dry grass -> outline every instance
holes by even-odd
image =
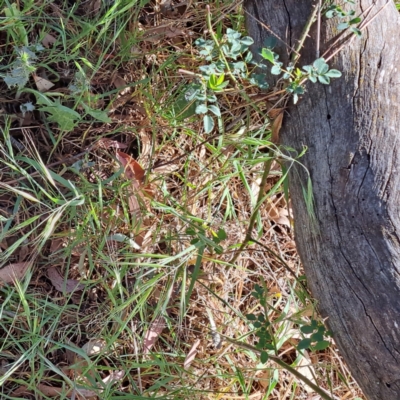
[[[273,106],[258,89],[244,85],[251,105],[235,89],[218,97],[226,133],[205,134],[199,116],[183,119],[176,116],[176,106],[203,61],[193,43],[196,38],[207,35],[205,3],[172,3],[100,2],[92,0],[73,6],[67,2],[34,2],[14,18],[12,28],[4,25],[0,33],[0,52],[3,76],[9,72],[21,31],[32,45],[50,35],[57,41],[38,54],[36,75],[55,84],[47,94],[58,93],[62,103],[84,117],[70,132],[63,130],[43,112],[36,110],[22,115],[20,105],[38,100],[30,90],[10,88],[1,80],[2,136],[0,140],[1,208],[0,258],[2,270],[29,266],[19,283],[3,284],[0,290],[0,374],[1,398],[63,398],[268,399],[320,399],[317,393],[271,360],[262,365],[256,348],[255,328],[245,315],[265,311],[252,293],[256,284],[268,287],[268,317],[272,322],[277,357],[298,370],[336,399],[351,399],[362,396],[333,343],[328,350],[299,352],[296,347],[301,337],[299,326],[316,317],[313,302],[296,277],[303,275],[293,238],[290,208],[285,195],[280,150],[270,142],[270,122],[266,115]],[[211,5],[214,30],[222,36],[228,26],[242,31],[241,2],[216,2]],[[231,259],[245,238],[258,196],[263,169],[267,160],[273,163],[264,191],[266,196],[251,234],[259,241],[248,245],[232,265]],[[106,111],[107,123],[85,111],[82,101],[93,110]],[[136,159],[121,168],[119,150]],[[213,239],[221,227],[226,234],[218,250]],[[25,88],[38,89],[31,74]],[[71,94],[71,84],[82,88]],[[233,135],[242,127],[241,136]]]

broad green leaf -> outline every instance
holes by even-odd
[[[195,109],[196,114],[203,114],[207,113],[207,109],[208,110],[206,105],[204,104],[199,104],[198,106],[197,104],[196,111]]]
[[[301,332],[305,334],[309,334],[313,332],[314,330],[315,329],[311,326],[307,325],[300,327]]]
[[[310,341],[312,340],[307,338],[302,340],[298,343],[297,349],[298,348],[299,350],[308,349],[306,348],[310,347],[312,341]]]
[[[213,130],[215,123],[214,125],[214,121],[212,117],[208,115],[204,115],[203,121],[204,129],[205,133],[209,133]]]
[[[208,108],[212,113],[218,117],[222,116],[221,115],[221,113],[219,107],[215,105],[209,105]]]
[[[329,347],[330,343],[329,341],[324,340],[322,341],[321,341],[317,343],[312,347],[314,351],[315,350],[323,350]]]
[[[357,17],[353,19],[348,22],[349,25],[357,24],[357,23],[361,22],[361,18],[359,17]]]
[[[266,363],[268,361],[269,357],[268,353],[266,352],[261,352],[260,359],[261,363]]]
[[[273,63],[275,62],[274,54],[271,50],[267,48],[263,48],[261,52],[261,56],[265,59]]]
[[[240,39],[240,41],[241,43],[246,46],[251,46],[254,42],[254,41],[251,37],[247,36]]]
[[[353,33],[359,37],[363,36],[362,35],[362,34],[361,30],[355,27],[352,27],[351,30]]]
[[[320,83],[325,84],[327,84],[327,86],[330,82],[330,78],[328,76],[324,75],[318,75],[318,79]]]
[[[279,75],[281,72],[281,67],[278,65],[274,65],[271,69],[271,73],[274,75]]]
[[[329,67],[327,63],[325,61],[322,57],[314,61],[313,66],[317,71],[320,74],[324,74],[328,71]]]
[[[276,46],[277,42],[277,38],[273,36],[268,36],[264,41],[264,46],[267,48],[272,49]]]
[[[348,28],[349,26],[350,25],[346,22],[338,24],[337,29],[340,30],[344,30]]]
[[[339,70],[333,69],[330,70],[324,75],[327,76],[331,78],[338,78],[342,76],[342,74]]]
[[[79,113],[67,107],[62,105],[59,101],[55,101],[53,106],[45,106],[39,110],[47,112],[50,114],[48,118],[49,122],[54,122],[58,124],[61,130],[66,131],[70,131],[74,129],[81,117]]]
[[[317,333],[312,334],[310,338],[313,342],[319,342],[323,341],[323,334],[319,332],[315,332]]]
[[[86,113],[90,115],[97,120],[98,120],[105,123],[109,123],[112,121],[111,118],[109,118],[106,111],[98,110],[93,109],[84,103],[81,103],[84,107]]]
[[[218,230],[217,235],[220,240],[225,240],[227,238],[227,234],[225,230],[221,228],[221,229]]]

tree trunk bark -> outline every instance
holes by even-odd
[[[400,196],[400,149],[399,145],[400,93],[400,19],[392,0],[388,5],[385,0],[357,0],[356,15],[363,13],[364,24],[370,21],[360,38],[355,38],[333,58],[330,67],[342,71],[342,77],[331,81],[330,85],[307,83],[307,91],[297,106],[290,105],[281,132],[281,143],[300,151],[303,145],[308,146],[308,151],[300,161],[309,171],[313,187],[315,222],[307,210],[303,192],[307,178],[302,168],[294,165],[290,173],[290,189],[294,212],[296,241],[311,291],[317,300],[321,314],[327,318],[335,340],[353,375],[369,400],[400,400],[400,394]],[[267,28],[255,20],[259,20],[291,47],[295,47],[312,9],[312,0],[245,0],[246,19],[249,34],[256,40],[256,47],[261,47],[265,37],[272,36]],[[321,31],[321,54],[332,44],[339,33],[337,29],[338,20],[322,18]],[[316,57],[316,24],[314,24],[301,52],[300,65],[312,64]],[[291,50],[280,41],[275,51],[286,61]]]

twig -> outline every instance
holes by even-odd
[[[321,8],[322,6],[321,1],[323,0],[319,0],[317,18],[317,36],[316,53],[316,57],[318,60],[320,53],[320,42],[321,24]]]
[[[257,22],[264,28],[269,32],[277,39],[286,46],[286,48],[290,50],[292,52],[296,52],[296,50],[294,48],[287,44],[287,42],[279,37],[274,31],[261,21],[244,9],[244,11],[248,16],[252,18]]]

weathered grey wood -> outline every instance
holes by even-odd
[[[309,148],[302,161],[309,171],[312,179],[315,203],[316,225],[312,225],[303,198],[302,187],[307,182],[302,169],[294,167],[290,175],[290,188],[294,209],[296,241],[312,293],[318,301],[320,312],[326,316],[340,350],[368,399],[381,400],[400,400],[400,394],[400,183],[400,109],[400,22],[398,13],[391,1],[365,29],[362,39],[356,39],[332,60],[331,67],[342,71],[342,78],[334,80],[330,86],[308,83],[306,94],[297,106],[290,107],[281,132],[282,143],[300,151],[304,144]],[[245,9],[268,26],[290,45],[294,45],[311,10],[311,0],[245,0]],[[321,36],[322,53],[337,34],[337,20],[323,20]],[[314,26],[303,50],[300,65],[308,64],[314,60],[316,31]],[[247,17],[248,32],[256,39],[258,47],[268,32],[251,18]],[[371,0],[358,0],[357,15],[375,2]],[[386,0],[377,0],[369,16],[375,15],[386,4]],[[279,50],[285,52],[285,46],[281,45]]]

